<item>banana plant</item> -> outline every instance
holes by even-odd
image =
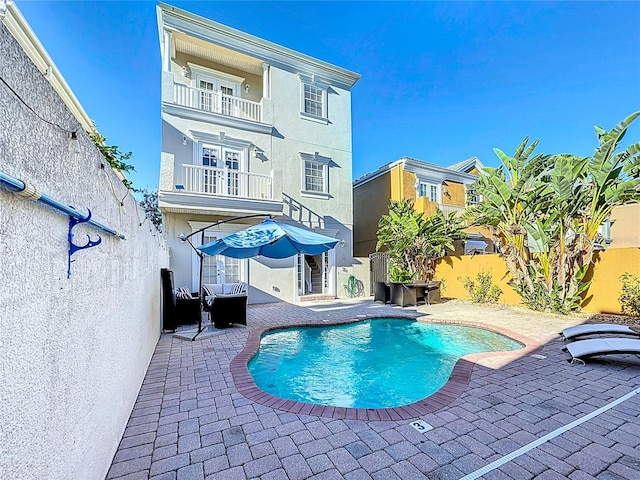
[[[621,152],[616,152],[630,125],[640,114],[636,112],[625,119],[610,131],[595,127],[599,144],[592,157],[581,157],[568,154],[531,156],[538,141],[527,147],[528,136],[520,145],[512,158],[498,149],[494,149],[502,164],[498,169],[485,168],[469,193],[483,196],[484,200],[467,213],[476,225],[484,225],[494,229],[496,243],[513,278],[512,284],[526,305],[539,309],[550,309],[565,313],[579,308],[583,294],[590,284],[585,279],[588,268],[592,264],[596,237],[600,226],[610,215],[615,206],[640,200],[640,142],[634,143]]]

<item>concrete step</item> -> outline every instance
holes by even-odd
[[[327,294],[317,294],[313,293],[315,294],[309,294],[298,297],[300,302],[311,301],[318,301],[331,300],[335,299],[335,296]]]

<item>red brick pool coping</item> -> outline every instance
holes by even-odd
[[[477,327],[507,336],[525,345],[522,349],[514,351],[474,353],[461,358],[454,367],[448,381],[438,391],[423,399],[411,404],[397,407],[374,409],[336,407],[305,403],[286,399],[269,394],[256,385],[248,369],[248,362],[258,352],[262,335],[268,331],[285,328],[306,327],[322,327],[346,324],[379,318],[389,318],[389,316],[371,315],[346,320],[329,322],[315,321],[297,324],[265,327],[252,330],[249,334],[245,348],[231,361],[230,368],[235,385],[239,393],[256,403],[286,412],[330,418],[372,421],[389,421],[413,419],[426,414],[432,413],[448,405],[460,396],[468,386],[475,363],[484,358],[491,357],[521,357],[529,355],[542,348],[541,344],[529,338],[505,329],[476,322],[430,319],[421,323],[448,324]],[[416,321],[415,316],[406,317],[399,314],[392,317]]]

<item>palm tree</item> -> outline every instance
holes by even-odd
[[[494,234],[494,240],[513,278],[512,284],[527,306],[538,310],[549,309],[565,313],[580,307],[581,295],[590,285],[584,276],[592,263],[599,227],[610,215],[615,206],[640,199],[640,143],[633,144],[620,153],[615,153],[629,126],[640,115],[637,111],[608,132],[596,126],[599,144],[592,157],[581,157],[567,154],[530,156],[538,141],[527,147],[528,136],[521,144],[512,158],[495,148],[502,164],[498,169],[485,168],[479,179],[470,190],[470,194],[483,196],[485,201],[473,207],[467,214],[476,224],[490,227]]]

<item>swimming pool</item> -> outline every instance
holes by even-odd
[[[248,363],[249,372],[258,387],[274,396],[300,402],[337,407],[364,408],[389,408],[414,403],[434,393],[446,383],[458,359],[472,353],[515,350],[521,349],[523,344],[500,334],[479,328],[448,324],[430,324],[395,318],[382,318],[341,325],[287,328],[268,331],[262,335],[258,352]]]

